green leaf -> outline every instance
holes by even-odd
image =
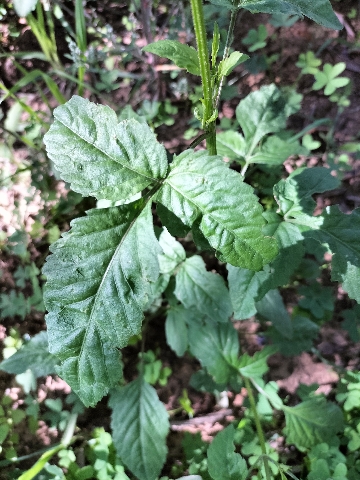
[[[208,321],[206,324],[193,323],[189,325],[189,344],[191,353],[193,354],[214,378],[215,382],[219,384],[227,384],[236,374],[236,366],[238,361],[239,345],[238,334],[231,323],[214,324]]]
[[[112,435],[115,448],[122,461],[137,478],[145,480],[155,480],[159,475],[166,458],[167,449],[165,440],[169,430],[169,423],[167,411],[157,395],[155,389],[145,382],[141,377],[123,387],[118,389],[111,394],[109,405],[113,410],[111,418]]]
[[[333,66],[333,65],[326,63],[323,68],[323,71],[317,71],[314,75],[316,81],[315,82],[312,88],[315,90],[319,90],[325,87],[324,92],[325,95],[329,96],[333,94],[337,88],[343,87],[350,83],[350,79],[346,77],[338,77],[345,69],[347,65],[343,62],[339,62],[339,63]]]
[[[277,132],[286,127],[286,99],[275,85],[262,86],[260,89],[251,93],[240,102],[236,109],[236,117],[242,129],[250,151],[254,148],[265,135]]]
[[[263,232],[273,237],[277,240],[279,247],[279,255],[266,267],[268,268],[266,277],[263,275],[259,290],[259,300],[268,291],[277,287],[286,285],[289,281],[292,275],[298,267],[305,253],[304,244],[304,238],[300,231],[298,226],[287,222],[281,221],[281,217],[275,213],[269,212],[264,212],[264,216],[268,223]]]
[[[226,59],[220,61],[219,66],[218,75],[219,77],[223,76],[227,76],[232,72],[234,68],[244,62],[251,57],[248,56],[248,55],[241,53],[237,51],[233,51]]]
[[[260,377],[265,374],[268,370],[267,360],[269,356],[275,353],[277,349],[272,346],[268,346],[257,352],[251,357],[246,353],[241,356],[238,362],[238,370],[243,377],[253,378]]]
[[[322,63],[320,59],[318,59],[312,51],[307,51],[306,53],[302,53],[299,55],[299,59],[297,63],[295,65],[300,68],[301,68],[301,73],[304,74],[314,74],[318,72],[319,70],[318,68],[321,64]]]
[[[192,47],[174,40],[160,40],[150,44],[143,48],[143,51],[152,53],[162,57],[164,57],[172,61],[180,68],[184,68],[190,73],[194,75],[200,76],[200,69],[198,55],[197,51]]]
[[[183,356],[188,347],[188,333],[187,322],[189,318],[193,315],[193,312],[185,308],[181,304],[176,306],[172,306],[168,311],[168,312],[165,324],[165,330],[167,343],[178,356]]]
[[[214,248],[219,259],[233,265],[256,270],[260,270],[264,264],[268,263],[277,253],[276,241],[272,238],[262,236],[262,229],[264,222],[262,215],[262,209],[251,187],[243,182],[242,177],[236,172],[227,168],[220,158],[208,155],[207,151],[198,151],[188,150],[177,156],[171,165],[171,170],[157,196],[157,200],[171,210],[183,223],[191,226],[197,219],[201,218],[199,228],[210,244]]]
[[[235,430],[232,424],[217,434],[207,450],[208,464],[209,473],[214,480],[246,480],[248,472],[246,461],[242,458],[240,454],[234,452],[235,448],[234,442]]]
[[[309,310],[314,317],[318,319],[324,319],[326,312],[334,312],[334,300],[335,302],[334,293],[335,293],[333,288],[322,285],[315,281],[309,285],[300,287],[298,291],[300,295],[304,295],[305,298],[301,298],[299,301],[299,306],[306,310]]]
[[[172,212],[160,203],[157,203],[156,208],[157,213],[160,219],[162,224],[167,228],[170,234],[176,237],[185,237],[191,228],[187,226]]]
[[[285,162],[290,156],[302,153],[300,145],[298,141],[293,141],[285,140],[280,137],[276,135],[272,135],[265,139],[265,140],[258,149],[256,149],[253,155],[246,160],[251,163],[273,165],[279,165]]]
[[[234,3],[252,12],[271,13],[269,14],[280,13],[306,16],[321,25],[325,27],[340,30],[342,26],[332,9],[331,4],[329,0],[316,0],[312,1],[306,0],[241,0]]]
[[[19,17],[25,17],[32,12],[35,8],[38,2],[38,0],[13,0],[13,6],[16,12]]]
[[[292,319],[292,336],[291,341],[277,329],[273,328],[268,329],[266,333],[271,339],[272,343],[278,350],[281,354],[289,357],[299,355],[303,352],[311,350],[313,343],[319,332],[319,328],[316,324],[306,317],[297,316]]]
[[[245,37],[243,38],[242,43],[246,45],[250,45],[249,49],[248,47],[249,52],[253,52],[262,48],[266,47],[266,39],[268,35],[267,30],[265,25],[260,24],[257,29],[250,29]]]
[[[360,303],[360,244],[359,240],[360,234],[360,208],[356,209],[349,215],[342,213],[336,205],[331,207],[327,207],[325,211],[319,218],[317,229],[309,230],[303,233],[304,236],[313,238],[323,244],[327,244],[334,255],[332,261],[332,280],[342,282],[343,289],[348,292],[349,296]]]
[[[212,64],[212,68],[215,68],[217,60],[218,50],[219,52],[220,40],[220,35],[219,28],[217,22],[215,22],[214,25],[213,37],[212,42],[212,51],[211,56]]]
[[[336,188],[339,184],[339,180],[331,175],[330,169],[320,167],[297,169],[285,180],[280,180],[274,187],[274,196],[283,214],[287,217],[297,217],[304,214],[311,215],[317,203],[311,197],[316,193],[322,193]]]
[[[284,406],[283,410],[285,414],[286,424],[284,432],[287,437],[287,443],[294,444],[297,448],[302,449],[309,448],[318,443],[327,442],[338,432],[342,430],[343,426],[343,414],[340,408],[335,404],[326,401],[324,397],[314,397],[293,407]]]
[[[182,245],[168,232],[165,227],[159,238],[159,243],[163,253],[159,256],[159,260],[160,272],[164,274],[169,274],[174,272],[178,265],[186,259],[186,253]]]
[[[286,338],[291,339],[293,334],[293,330],[292,323],[291,319],[285,307],[284,303],[280,294],[278,290],[274,289],[269,291],[260,301],[256,303],[256,308],[259,314],[264,317],[271,322],[274,327]]]
[[[246,154],[246,143],[244,137],[239,133],[234,131],[228,130],[228,131],[217,134],[216,138],[218,155],[225,157],[229,159],[238,161],[243,159]]]
[[[238,320],[247,319],[256,313],[255,301],[258,295],[259,289],[264,277],[266,278],[266,273],[262,271],[260,272],[255,272],[251,270],[234,267],[228,264],[227,266],[228,272],[228,279],[230,296],[234,311],[234,318]]]
[[[126,345],[130,337],[139,333],[143,316],[142,310],[151,294],[151,283],[155,283],[159,275],[158,258],[160,248],[154,234],[150,204],[143,199],[131,204],[105,209],[94,209],[87,212],[87,216],[74,220],[71,224],[73,228],[51,247],[53,254],[48,259],[43,271],[47,277],[44,299],[48,311],[47,320],[50,351],[61,359],[62,364],[58,371],[78,395],[85,405],[93,405],[105,395],[111,386],[116,384],[121,377],[120,359],[118,349]]]
[[[155,135],[148,126],[132,119],[118,123],[115,112],[108,107],[94,104],[75,95],[70,101],[54,110],[55,121],[43,139],[49,156],[54,163],[63,180],[70,183],[73,190],[85,196],[90,195],[100,199],[116,200],[127,199],[152,184],[157,183],[166,176],[168,166],[166,152],[163,146],[157,142]]]
[[[0,364],[0,369],[12,374],[17,374],[24,373],[26,370],[30,369],[36,377],[46,376],[55,373],[55,366],[60,362],[53,354],[49,353],[48,346],[47,332],[41,332],[36,335],[27,343],[20,348],[15,354],[4,360]]]
[[[297,225],[282,221],[278,215],[272,212],[265,212],[264,216],[268,222],[267,226],[264,228],[264,232],[274,237],[278,241],[279,249],[279,254],[272,262],[264,267],[263,271],[256,272],[246,269],[237,268],[228,265],[228,279],[230,295],[234,311],[234,317],[239,320],[248,318],[257,312],[256,301],[258,301],[269,291],[280,286],[286,285],[289,281],[291,276],[299,265],[304,254],[303,237]]]
[[[232,309],[229,294],[224,281],[220,275],[212,273],[206,271],[206,267],[203,259],[199,256],[194,256],[187,259],[180,267],[176,276],[176,283],[175,294],[179,301],[187,308],[195,307],[200,312],[206,315],[215,322],[226,322],[232,313]]]
[[[360,305],[357,305],[353,308],[341,311],[341,316],[345,319],[342,323],[342,328],[347,331],[351,340],[355,342],[360,342]]]

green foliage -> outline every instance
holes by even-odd
[[[167,449],[165,445],[165,439],[169,429],[168,416],[164,406],[159,400],[155,390],[140,377],[124,387],[119,388],[111,394],[110,405],[113,409],[112,418],[112,425],[114,442],[119,456],[133,473],[138,477],[145,480],[155,480],[159,474],[166,457]]]
[[[74,40],[70,46],[79,94],[67,102],[51,75],[37,71],[28,73],[10,90],[1,87],[10,98],[18,89],[42,78],[54,98],[62,105],[54,110],[54,122],[43,139],[57,175],[81,195],[52,208],[45,232],[54,241],[43,272],[46,277],[45,297],[47,329],[24,343],[16,330],[6,337],[1,369],[14,375],[26,394],[26,411],[9,409],[3,401],[0,407],[0,437],[8,459],[16,456],[17,441],[9,427],[29,416],[36,422],[41,412],[35,397],[36,378],[56,371],[75,391],[64,403],[60,398],[45,400],[46,412],[41,416],[50,426],[66,431],[60,444],[45,452],[23,478],[109,479],[129,480],[124,468],[141,480],[157,480],[166,461],[169,416],[182,412],[192,417],[196,412],[191,390],[183,389],[175,410],[168,413],[152,385],[165,386],[172,372],[163,359],[160,345],[149,345],[148,331],[164,324],[167,345],[179,356],[195,357],[201,366],[189,383],[193,388],[214,394],[243,393],[246,387],[244,417],[235,430],[232,424],[219,433],[208,447],[197,437],[184,439],[185,460],[173,466],[171,473],[175,478],[244,479],[254,474],[267,480],[291,474],[269,442],[271,434],[282,425],[287,442],[306,454],[307,480],[355,480],[360,468],[356,450],[360,447],[358,372],[343,374],[335,396],[342,408],[313,393],[316,387],[299,389],[300,404],[279,396],[278,384],[264,380],[270,356],[277,352],[289,357],[311,349],[320,328],[309,318],[324,321],[334,310],[334,288],[318,282],[325,252],[332,254],[331,275],[353,299],[360,302],[359,208],[347,215],[333,205],[314,217],[315,196],[339,187],[339,171],[327,150],[323,158],[326,167],[298,168],[285,177],[283,163],[323,147],[328,149],[336,125],[330,127],[322,145],[309,133],[329,120],[315,120],[298,133],[286,130],[288,117],[300,110],[302,96],[291,87],[281,89],[270,83],[242,98],[236,109],[236,120],[220,119],[221,134],[215,131],[224,79],[246,60],[269,67],[278,57],[249,56],[237,51],[230,52],[236,16],[241,7],[253,12],[272,13],[274,26],[289,25],[303,14],[329,28],[342,28],[328,0],[211,0],[212,4],[231,9],[230,31],[223,32],[224,16],[220,17],[221,29],[214,23],[210,58],[201,0],[191,0],[197,49],[174,40],[163,40],[147,45],[142,51],[167,58],[202,80],[189,99],[199,102],[191,132],[196,134],[200,124],[205,132],[191,144],[196,147],[205,139],[207,150],[189,149],[172,156],[157,139],[155,128],[173,124],[177,108],[170,101],[144,100],[136,113],[129,105],[119,112],[84,99],[86,69],[93,74],[88,45],[83,1],[75,2],[75,33],[67,26]],[[25,316],[32,308],[43,311],[41,279],[25,245],[43,226],[45,216],[36,219],[30,236],[21,228],[10,237],[6,251],[23,259],[13,276],[18,290],[0,294],[2,316]],[[297,64],[302,73],[315,75],[313,90],[323,90],[341,113],[348,103],[351,87],[347,78],[340,76],[346,65],[325,65],[310,51],[300,55]],[[74,415],[110,394],[112,437],[102,429],[95,430],[93,439],[83,444],[86,462],[80,462],[69,444],[75,428]],[[29,14],[27,20],[51,66],[63,75],[58,56],[51,13],[38,2],[36,18],[29,11],[36,3],[23,5]],[[151,39],[151,5],[132,4],[132,17],[122,19],[132,41],[126,62],[136,59],[137,15],[140,11],[149,24],[144,26],[144,36]],[[117,61],[113,52],[94,85],[111,93],[121,75],[122,50]],[[240,344],[237,321],[253,317],[259,324],[256,352],[250,356]],[[267,30],[263,24],[245,34],[243,42],[251,53],[266,46]],[[353,341],[359,340],[357,307],[341,313]],[[14,134],[23,111],[35,118],[37,114],[20,99],[7,125]],[[130,365],[121,349],[129,345],[138,354],[138,376],[127,378]],[[93,196],[99,203],[81,217],[80,197]],[[348,460],[340,451],[336,434],[343,434],[342,449],[350,454]],[[60,226],[69,222],[73,217],[70,230],[60,236]],[[222,59],[218,61],[220,45],[227,37]],[[20,140],[36,145],[31,133]],[[184,74],[176,71],[178,92]],[[141,80],[141,75],[130,73],[123,78]],[[58,464],[66,473],[49,461],[58,453]],[[31,297],[19,290],[32,287]],[[117,40],[109,36],[107,43],[116,45]],[[304,297],[294,302],[294,293]],[[259,346],[265,338],[271,345]],[[285,302],[289,291],[293,300]],[[37,131],[39,149],[41,128]]]
[[[338,77],[345,69],[346,65],[343,61],[333,66],[330,64],[325,64],[322,71],[317,71],[314,75],[316,81],[315,82],[312,88],[315,90],[319,90],[324,88],[324,94],[328,96],[332,95],[337,88],[343,87],[349,84],[350,79],[346,77]]]
[[[314,446],[318,443],[327,442],[338,432],[343,428],[343,415],[341,409],[336,405],[326,401],[323,397],[320,396],[309,399],[294,407],[283,406],[286,422],[284,430],[288,443],[294,443],[300,450]]]
[[[1,362],[0,365],[0,369],[13,374],[20,374],[26,372],[26,370],[30,369],[36,377],[48,375],[55,372],[55,367],[58,363],[57,358],[48,351],[48,340],[46,332],[41,332],[35,336],[28,342],[22,345],[20,349],[15,353]]]
[[[262,25],[259,25],[257,30],[253,29],[250,29],[247,34],[242,41],[242,43],[249,46],[248,48],[249,52],[253,52],[266,46],[266,41],[265,41],[268,35],[265,25],[261,24]]]
[[[234,427],[231,425],[219,433],[211,444],[207,451],[209,472],[213,480],[245,480],[248,474],[248,470],[245,461],[240,454],[234,452],[235,448],[234,441]]]
[[[183,68],[194,75],[200,76],[200,69],[197,51],[194,48],[174,40],[160,40],[143,48],[143,51],[152,53],[172,60],[178,67]]]

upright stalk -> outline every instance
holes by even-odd
[[[191,0],[192,15],[196,38],[202,83],[204,98],[204,110],[203,121],[205,133],[207,134],[206,145],[208,150],[211,155],[216,155],[216,141],[215,120],[209,121],[214,113],[213,102],[213,91],[211,78],[211,74],[209,54],[207,46],[207,41],[205,24],[203,10],[202,0]]]
[[[248,395],[249,400],[251,409],[254,417],[256,429],[260,444],[263,456],[264,466],[265,470],[266,480],[271,480],[271,474],[268,460],[267,455],[265,439],[260,420],[257,410],[254,396],[252,390],[251,384],[249,379],[245,377],[241,377],[243,378]]]
[[[236,9],[237,10],[232,10],[231,13],[230,23],[227,35],[226,42],[223,55],[223,60],[224,60],[229,56],[231,44],[232,44],[234,36],[234,31],[237,18],[238,14],[240,10]],[[216,97],[214,105],[214,109],[217,109],[218,107],[219,102],[224,82],[224,77],[223,75],[220,79],[219,84],[216,95]]]

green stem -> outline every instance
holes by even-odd
[[[203,122],[205,131],[208,135],[206,142],[207,149],[211,155],[216,155],[216,139],[215,120],[210,122],[209,121],[213,114],[213,91],[212,87],[210,63],[209,54],[207,46],[207,41],[205,24],[203,10],[202,0],[191,0],[191,4],[192,14],[196,38],[202,83],[204,98],[204,111]]]
[[[251,385],[250,380],[245,377],[241,377],[243,378],[248,395],[249,400],[251,409],[253,414],[256,428],[261,448],[264,459],[263,457],[266,479],[267,480],[271,480],[271,475],[267,455],[265,439],[260,420],[259,416],[257,411],[256,404]]]
[[[240,9],[235,9],[237,10],[232,10],[231,15],[229,28],[228,30],[226,42],[223,55],[223,60],[224,60],[229,56],[231,44],[232,44],[234,35],[234,31],[237,18]],[[223,86],[225,77],[223,75],[219,80],[219,85],[217,90],[216,97],[214,104],[214,109],[217,109],[220,99],[221,93]]]

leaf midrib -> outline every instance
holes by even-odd
[[[147,179],[157,183],[161,183],[161,180],[158,179],[153,177],[149,177],[149,176],[132,168],[131,167],[120,162],[116,160],[111,156],[94,143],[87,140],[79,133],[75,131],[69,126],[67,125],[62,121],[57,118],[56,117],[56,121],[57,121],[67,129],[70,130],[73,134],[79,138],[88,145],[90,145],[96,150],[100,152],[112,161],[120,165],[124,168],[130,171]],[[129,159],[129,155],[125,147],[122,145],[128,157]],[[116,139],[118,140],[118,138],[116,135]]]

